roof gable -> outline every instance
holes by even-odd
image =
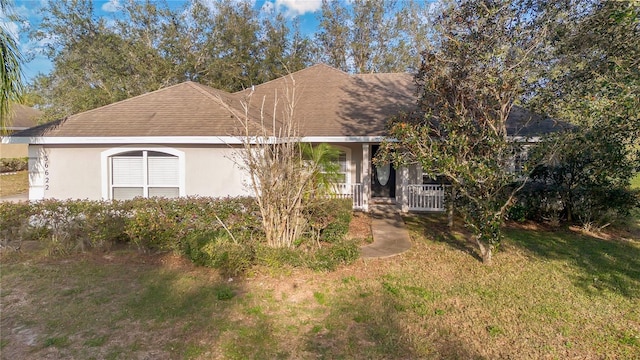
[[[205,134],[225,136],[238,134],[239,123],[236,115],[243,112],[236,97],[223,91],[214,89],[192,82],[186,82],[70,116],[60,122],[57,126],[49,128],[44,135],[49,136],[198,136]]]

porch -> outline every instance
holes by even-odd
[[[403,191],[394,198],[378,198],[374,197],[370,198],[366,201],[363,184],[360,183],[352,184],[341,183],[336,185],[336,191],[334,196],[337,198],[347,198],[352,199],[352,205],[354,210],[368,212],[371,204],[377,201],[379,202],[395,204],[397,208],[403,212],[443,212],[446,210],[445,197],[445,186],[441,185],[423,184],[408,184],[403,187]]]
[[[352,200],[354,210],[369,212],[372,204],[393,204],[399,210],[403,212],[442,212],[446,210],[445,197],[445,186],[440,184],[431,184],[424,180],[422,168],[417,165],[405,166],[397,169],[390,164],[374,164],[373,160],[380,148],[379,143],[361,143],[357,144],[339,143],[333,143],[343,153],[340,157],[340,167],[343,181],[335,185],[333,196],[337,198],[348,198]]]

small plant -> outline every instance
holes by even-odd
[[[52,347],[62,348],[67,347],[71,344],[69,339],[65,336],[61,337],[53,337],[45,339],[44,344],[45,347]]]
[[[214,292],[217,300],[222,300],[220,301],[228,300],[232,299],[235,295],[232,288],[230,286],[224,285],[219,285],[214,288]]]
[[[313,295],[315,300],[321,305],[326,305],[327,303],[326,297],[324,293],[320,292],[314,292],[314,294]]]

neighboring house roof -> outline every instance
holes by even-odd
[[[19,104],[12,104],[10,111],[12,115],[11,117],[10,124],[7,128],[7,130],[12,131],[27,129],[37,125],[37,120],[43,113],[39,110],[34,108]]]
[[[133,137],[230,136],[242,134],[238,117],[243,117],[245,112],[243,105],[249,104],[247,112],[257,130],[262,116],[266,124],[271,124],[274,112],[280,118],[289,94],[295,89],[295,116],[300,125],[299,135],[313,137],[380,137],[386,135],[386,126],[388,119],[402,111],[410,112],[417,105],[413,76],[405,73],[368,74],[351,75],[326,65],[320,64],[233,94],[192,82],[186,82],[71,116],[66,119],[16,133],[14,137]],[[510,117],[509,135],[530,136],[553,130],[554,121],[535,116],[525,110],[516,107]],[[278,104],[274,110],[274,103],[277,96]]]

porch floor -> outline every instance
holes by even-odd
[[[371,206],[371,224],[373,239],[374,243],[361,247],[361,258],[382,258],[394,256],[407,251],[411,246],[411,244],[408,232],[396,206],[391,204],[377,204]]]

